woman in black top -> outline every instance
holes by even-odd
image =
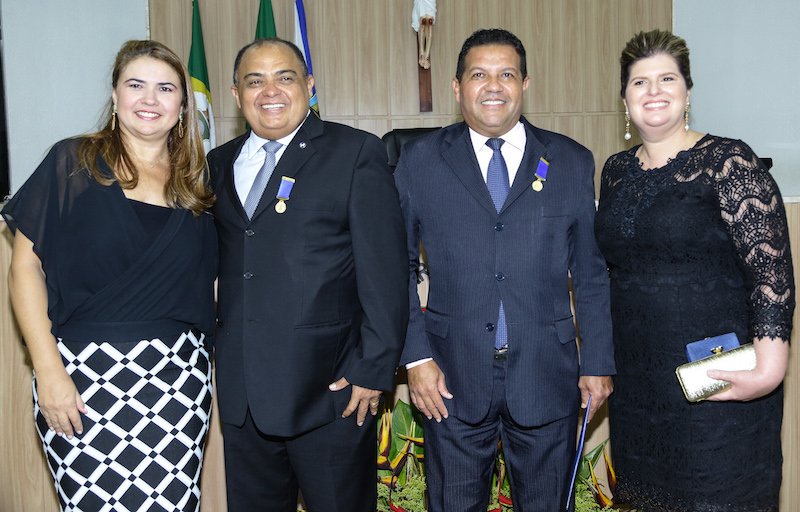
[[[795,292],[786,216],[778,186],[750,148],[741,141],[696,132],[689,127],[689,101],[692,85],[686,41],[667,32],[657,30],[635,35],[622,51],[622,92],[629,120],[637,129],[644,143],[610,157],[604,166],[596,225],[598,243],[609,264],[617,373],[609,408],[613,456],[619,479],[615,498],[641,511],[778,511],[782,461],[780,436],[783,410],[782,381],[786,372]],[[731,382],[732,387],[701,403],[687,403],[675,374],[675,368],[686,361],[686,343],[734,331],[742,343],[754,342],[758,365],[754,370],[733,372],[709,371],[709,376]]]
[[[155,41],[128,41],[118,53],[112,73],[112,95],[102,131],[59,142],[1,212],[15,234],[9,282],[13,307],[33,362],[35,419],[63,510],[198,510],[203,443],[209,422],[211,392],[208,353],[203,343],[214,327],[213,282],[216,273],[217,245],[213,219],[206,212],[213,202],[188,74],[175,53]]]

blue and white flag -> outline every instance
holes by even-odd
[[[295,0],[294,33],[294,43],[302,51],[309,73],[313,75],[313,70],[312,61],[310,53],[307,34],[305,10],[302,0]],[[319,118],[319,108],[315,86],[312,90],[312,97],[310,98],[309,105],[312,110]]]

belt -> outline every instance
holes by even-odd
[[[505,346],[501,348],[495,348],[494,351],[494,360],[500,361],[507,360],[508,346]]]

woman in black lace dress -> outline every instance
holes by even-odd
[[[795,295],[787,226],[782,199],[773,179],[746,143],[689,130],[688,115],[692,83],[685,40],[659,30],[637,34],[623,49],[621,82],[627,120],[639,130],[643,144],[610,157],[604,166],[595,232],[610,269],[617,370],[614,395],[610,399],[611,439],[619,483],[615,498],[645,511],[777,511],[782,461],[780,438],[783,407],[782,381],[786,371]],[[709,376],[732,382],[732,388],[695,405],[686,401],[675,375],[675,367],[685,362],[684,348],[688,342],[733,331],[743,343],[754,342],[758,363],[753,371],[734,372],[710,371]]]

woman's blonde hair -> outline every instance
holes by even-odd
[[[176,54],[162,43],[148,40],[134,40],[124,43],[117,55],[112,71],[112,88],[116,88],[121,72],[134,60],[141,57],[150,57],[163,62],[172,68],[181,79],[183,124],[182,130],[177,123],[170,131],[167,141],[167,147],[170,160],[170,175],[165,187],[165,195],[169,206],[189,209],[197,216],[213,204],[214,196],[209,185],[208,170],[196,110],[190,75]],[[127,149],[120,130],[113,126],[113,102],[110,98],[100,122],[103,128],[94,133],[83,136],[78,149],[79,169],[86,169],[99,184],[108,185],[116,181],[125,189],[134,188],[138,182],[139,173]],[[99,156],[113,169],[114,175],[109,176],[101,170],[98,164]]]

